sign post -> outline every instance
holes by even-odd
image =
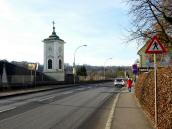
[[[156,58],[156,54],[154,54],[154,74],[155,88],[155,92],[154,90],[155,94],[155,128],[157,128],[157,121],[158,123],[157,119],[158,121],[157,114],[157,69]]]
[[[155,89],[154,91],[155,95],[155,128],[157,129],[158,118],[157,109],[157,67],[156,58],[156,54],[159,54],[166,53],[166,49],[158,39],[157,35],[156,37],[155,35],[152,40],[148,45],[147,49],[146,49],[145,53],[150,54],[154,54],[154,73]]]
[[[136,82],[136,77],[138,73],[138,69],[137,64],[133,64],[132,66],[132,70],[135,76],[134,82]]]

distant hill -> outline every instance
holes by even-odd
[[[131,67],[129,66],[106,66],[105,68],[106,72],[106,76],[113,77],[123,76],[126,74],[124,73],[132,74]],[[86,67],[87,73],[88,75],[93,74],[98,74],[103,76],[104,72],[104,67],[102,66],[98,66],[84,65]],[[73,66],[68,65],[70,64],[65,64],[65,73],[68,74],[72,74],[73,68]],[[81,65],[77,65],[76,68],[79,67],[83,66]]]
[[[110,77],[114,77],[125,76],[126,72],[127,73],[130,75],[132,74],[131,67],[132,66],[107,66],[105,67],[106,75],[106,76]],[[88,76],[89,75],[98,75],[103,76],[104,74],[104,66],[93,66],[85,64],[84,65],[87,71]],[[28,69],[28,64],[32,63],[34,62],[20,61],[22,62],[15,61],[11,61],[10,63],[23,67],[27,69]],[[70,64],[65,63],[65,74],[72,74],[73,72],[73,66],[69,65]],[[38,71],[39,72],[43,72],[43,65],[39,64]],[[81,65],[76,65],[76,68],[81,67]]]

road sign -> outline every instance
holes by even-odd
[[[143,72],[148,72],[153,69],[155,68],[153,67],[139,67],[138,69],[140,73]]]
[[[150,54],[159,54],[166,53],[167,50],[166,49],[163,45],[159,40],[157,36],[154,36],[152,40],[149,44],[145,52],[145,53]]]
[[[157,69],[156,58],[156,54],[160,54],[168,52],[167,51],[166,49],[158,39],[157,35],[156,37],[155,35],[152,40],[149,44],[145,52],[145,53],[150,54],[154,54],[154,74],[155,88],[155,92],[154,90],[155,94],[155,128],[157,128],[158,117],[157,116]]]
[[[138,69],[137,64],[133,64],[132,66],[132,70],[135,75],[138,73]]]

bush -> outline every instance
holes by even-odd
[[[171,129],[172,127],[172,68],[168,67],[169,68],[164,68],[158,69],[157,74],[157,99],[158,117],[158,129]],[[135,94],[143,108],[149,115],[152,121],[154,121],[154,71],[152,71],[148,73],[144,73],[140,75],[135,87],[136,91]]]

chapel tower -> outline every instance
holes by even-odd
[[[64,42],[65,44],[64,40],[60,39],[59,36],[56,35],[55,28],[54,24],[55,24],[53,20],[53,31],[51,35],[47,38],[43,40],[44,44],[44,71],[43,69],[44,74],[56,80],[57,81],[64,81]]]

